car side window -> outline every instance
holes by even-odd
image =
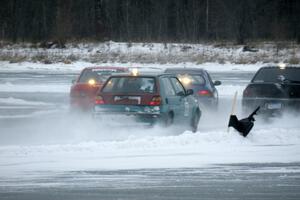
[[[120,85],[125,81],[123,80],[112,78],[110,78],[106,84],[102,89],[103,92],[111,92],[112,90],[116,90],[119,86]]]
[[[170,78],[162,78],[161,81],[162,79],[162,84],[164,88],[165,92],[167,96],[174,96],[176,94],[174,89],[169,79]]]
[[[171,77],[171,81],[175,89],[176,94],[182,93],[185,94],[185,90],[181,83],[180,83],[178,79],[173,77],[172,79]]]
[[[77,82],[81,83],[85,83],[89,81],[89,79],[92,79],[97,80],[98,75],[96,75],[98,74],[89,69],[87,69],[83,71],[79,78],[79,81]]]

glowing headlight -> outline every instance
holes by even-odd
[[[97,84],[95,83],[97,82],[93,79],[89,79],[91,80],[88,80],[88,84],[93,85]]]
[[[135,68],[131,70],[131,72],[133,76],[137,76],[139,73],[137,68]]]
[[[191,83],[192,81],[189,77],[183,76],[185,77],[180,77],[179,80],[180,80],[182,84],[187,85]]]
[[[281,70],[282,68],[282,70],[286,68],[286,64],[285,63],[281,63],[278,65]]]

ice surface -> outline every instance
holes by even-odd
[[[27,101],[22,99],[12,98],[14,97],[9,97],[7,98],[0,98],[0,104],[17,105],[32,105],[30,106],[39,105],[53,105],[50,103],[41,102],[35,101]]]
[[[201,167],[213,164],[245,163],[300,162],[300,131],[299,116],[287,115],[279,119],[266,122],[257,119],[254,129],[246,139],[233,130],[227,131],[227,122],[231,105],[230,104],[222,104],[218,113],[210,116],[203,116],[199,125],[199,131],[195,134],[189,131],[166,130],[158,127],[152,129],[132,128],[110,128],[103,123],[95,124],[87,118],[81,116],[76,119],[66,117],[64,111],[60,112],[52,118],[38,119],[30,119],[23,123],[31,128],[26,131],[21,127],[15,127],[20,133],[14,140],[34,140],[33,136],[43,138],[42,142],[37,144],[27,144],[5,145],[0,146],[0,176],[7,176],[16,175],[25,171],[46,171],[99,170],[124,169],[157,168]],[[238,71],[256,71],[261,65],[245,65],[217,64],[211,63],[200,65],[186,63],[181,65],[168,64],[164,65],[152,64],[114,64],[114,66],[141,67],[146,69],[158,67],[162,69],[181,66],[200,67],[212,71],[234,73]],[[68,71],[79,72],[83,67],[93,65],[89,63],[77,63],[69,65],[61,64],[46,65],[29,63],[11,64],[1,62],[1,71],[28,71],[32,70],[57,71]],[[0,84],[0,92],[7,92],[17,91],[38,92],[43,91],[68,93],[70,84],[23,85],[8,83]],[[11,98],[0,98],[0,105],[19,106],[44,106],[47,102],[33,101],[9,97]],[[220,97],[230,99],[236,90],[240,96],[244,85],[224,84],[218,87]],[[11,133],[0,133],[9,135]]]
[[[47,92],[52,93],[50,92],[60,93],[64,93],[69,92],[71,84],[39,84],[41,83],[33,84],[13,84],[9,82],[7,82],[3,84],[0,84],[0,92]]]
[[[0,146],[0,175],[14,174],[26,171],[45,170],[65,171],[74,170],[97,170],[120,169],[161,168],[201,167],[213,164],[248,163],[274,163],[299,162],[300,158],[300,127],[297,123],[298,119],[287,116],[283,124],[278,120],[266,126],[260,121],[254,128],[250,135],[246,138],[241,137],[238,133],[233,130],[227,131],[225,123],[210,130],[202,129],[201,124],[198,132],[194,134],[189,131],[185,131],[181,134],[170,135],[167,131],[160,128],[148,129],[132,128],[134,129],[111,129],[105,126],[98,125],[98,139],[92,139],[88,136],[94,127],[86,127],[85,131],[79,128],[77,131],[77,141],[61,144],[30,145],[4,146]],[[102,136],[110,133],[112,137],[108,140]],[[68,130],[60,133],[68,135]]]

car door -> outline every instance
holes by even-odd
[[[210,85],[212,92],[213,90],[213,95],[216,101],[218,101],[218,92],[209,74],[207,73],[206,72]]]
[[[170,80],[174,88],[176,94],[175,95],[177,103],[177,110],[178,114],[177,115],[178,119],[177,119],[178,121],[183,120],[187,120],[191,117],[190,115],[192,107],[191,106],[188,101],[186,94],[186,92],[183,86],[180,82],[176,77],[170,77]]]
[[[176,95],[176,92],[173,85],[172,84],[170,79],[168,78],[170,77],[162,77],[161,80],[161,90],[163,93],[163,97],[164,107],[163,109],[165,113],[173,112],[175,121],[176,116],[180,115],[182,111],[182,103],[179,96]]]

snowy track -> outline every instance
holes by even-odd
[[[93,193],[99,191],[104,194],[108,191],[107,184],[119,189],[120,194],[126,190],[139,187],[143,190],[158,192],[154,187],[162,187],[164,191],[172,193],[167,186],[181,188],[183,193],[194,192],[190,199],[197,199],[200,190],[209,199],[209,190],[199,186],[204,182],[225,188],[233,194],[237,193],[236,188],[245,189],[243,185],[246,179],[253,183],[263,184],[264,182],[271,185],[267,190],[266,198],[280,199],[280,194],[276,193],[278,184],[286,184],[289,189],[280,188],[282,192],[290,193],[287,199],[295,199],[299,198],[300,156],[300,131],[299,116],[286,115],[279,119],[267,122],[258,118],[253,130],[246,139],[233,130],[227,133],[227,124],[230,111],[232,98],[235,91],[241,93],[258,66],[219,66],[221,69],[210,72],[214,79],[221,80],[223,84],[218,88],[220,99],[220,105],[217,113],[208,113],[204,110],[199,126],[199,131],[195,134],[173,128],[167,130],[157,127],[150,129],[115,127],[110,127],[103,123],[95,122],[88,116],[70,115],[68,111],[68,95],[71,79],[75,77],[78,70],[58,73],[50,70],[48,66],[42,66],[33,73],[28,73],[26,66],[22,69],[27,73],[21,73],[19,68],[17,74],[12,70],[5,69],[5,73],[0,73],[0,186],[0,193],[9,199],[17,198],[15,191],[23,191],[26,198],[31,200],[32,191],[38,190],[43,191],[40,197],[45,197],[48,191],[57,192],[60,187],[67,189],[61,193],[73,198],[70,194],[70,178],[74,180],[72,187]],[[247,188],[259,193],[261,188],[250,184]],[[106,195],[107,199],[117,199],[118,195],[113,196],[113,191]],[[234,187],[228,187],[224,181],[227,177]],[[240,194],[243,199],[251,199],[250,196]],[[132,188],[124,187],[131,180]],[[188,179],[186,183],[186,191],[183,183],[184,179]],[[91,188],[94,183],[100,190]],[[216,198],[223,195],[216,193]],[[161,175],[160,180],[154,178]],[[197,185],[193,190],[193,184]]]

